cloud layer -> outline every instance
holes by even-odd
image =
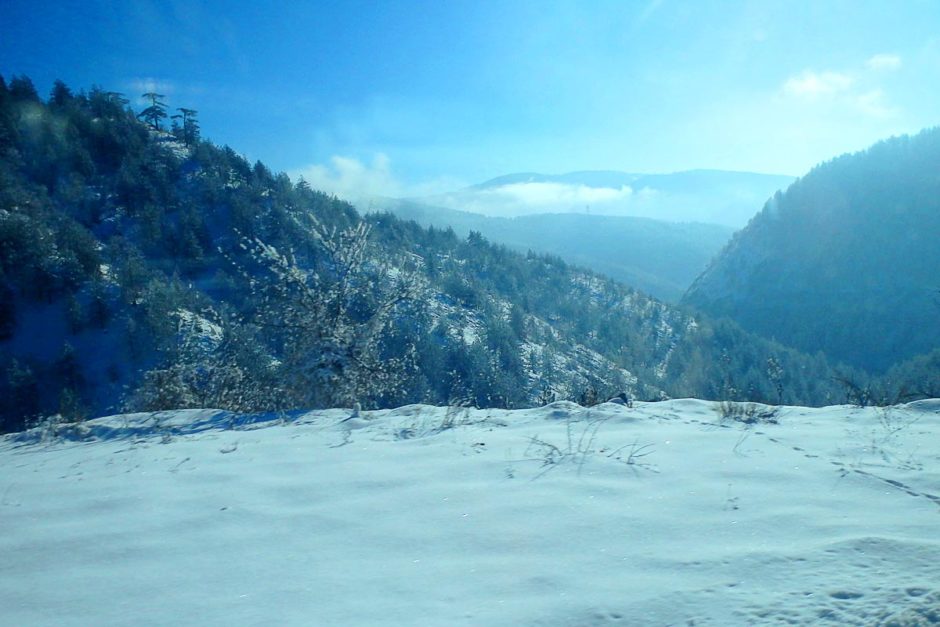
[[[494,188],[481,190],[479,193],[491,202],[506,205],[516,205],[535,208],[542,207],[562,207],[582,209],[593,204],[601,204],[626,201],[633,195],[633,191],[628,185],[619,188],[599,187],[591,187],[581,184],[569,184],[553,182],[527,182],[509,184]]]
[[[377,198],[425,198],[427,202],[449,208],[497,216],[516,216],[537,213],[590,212],[601,214],[630,214],[637,210],[639,204],[656,194],[653,190],[647,189],[635,191],[627,185],[617,188],[553,182],[523,182],[482,189],[466,189],[466,183],[453,179],[441,179],[414,184],[404,184],[393,172],[391,160],[384,153],[376,153],[369,164],[352,157],[333,155],[327,164],[313,164],[288,172],[292,179],[296,181],[302,178],[314,188],[337,196],[367,210]]]
[[[514,217],[533,214],[556,213],[591,213],[599,215],[642,215],[650,199],[658,194],[652,189],[634,190],[628,185],[617,188],[605,187],[592,187],[587,185],[555,182],[522,182],[481,189],[468,189],[432,196],[426,200],[429,204],[496,217]]]

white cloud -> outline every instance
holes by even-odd
[[[902,61],[900,56],[893,54],[877,54],[868,59],[866,65],[870,70],[879,71],[894,71],[899,69],[902,65]]]
[[[290,176],[295,180],[302,177],[315,189],[321,190],[352,202],[363,200],[371,196],[387,196],[394,197],[402,195],[403,189],[392,173],[389,159],[385,154],[379,153],[373,157],[372,163],[368,165],[354,158],[339,156],[331,157],[329,165],[314,164],[289,172]]]
[[[592,187],[587,185],[555,182],[522,182],[481,189],[467,189],[435,196],[427,200],[431,204],[490,216],[509,217],[547,213],[589,212],[601,215],[634,215],[650,197],[642,191],[636,193],[628,185],[617,188],[607,187]]]
[[[626,207],[648,197],[643,190],[635,194],[629,186],[615,188],[553,182],[514,183],[493,188],[468,190],[464,181],[447,177],[410,184],[403,183],[393,172],[390,159],[385,154],[377,153],[369,164],[355,158],[340,156],[332,156],[327,164],[313,164],[287,172],[293,180],[304,179],[312,188],[326,192],[358,205],[366,210],[375,197],[408,198],[423,199],[431,204],[489,215],[511,216],[542,213],[595,211],[600,214],[621,214]]]
[[[136,98],[141,101],[145,100],[141,95],[145,93],[158,93],[167,96],[173,94],[176,89],[175,84],[169,81],[147,77],[139,77],[128,82],[126,87],[130,92],[130,98]]]
[[[808,70],[797,76],[789,78],[784,84],[783,88],[784,94],[806,99],[813,100],[824,97],[831,97],[847,91],[852,87],[854,80],[851,76],[843,73],[828,71],[819,73]]]
[[[355,158],[335,155],[330,158],[328,164],[312,164],[288,171],[288,175],[297,182],[301,177],[314,189],[323,191],[366,208],[375,197],[400,198],[421,197],[448,192],[466,187],[466,181],[454,177],[444,176],[415,183],[405,182],[395,175],[390,158],[383,153],[376,153],[369,164]]]

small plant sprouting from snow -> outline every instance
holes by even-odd
[[[553,443],[536,435],[530,437],[528,446],[525,452],[527,457],[524,461],[541,461],[541,470],[531,480],[538,479],[554,469],[564,465],[575,465],[579,476],[589,458],[595,455],[601,455],[629,466],[635,473],[640,469],[656,472],[655,468],[644,460],[654,452],[651,444],[640,444],[638,438],[631,443],[616,448],[598,447],[597,441],[600,428],[607,422],[608,418],[591,420],[578,431],[574,427],[573,421],[569,418],[566,422],[566,438],[564,443],[560,444]]]
[[[431,436],[460,427],[466,426],[474,423],[470,416],[472,407],[470,399],[453,399],[446,408],[443,416],[438,420],[423,416],[420,412],[410,426],[398,430],[395,436],[399,439],[410,439]]]

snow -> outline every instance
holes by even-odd
[[[195,341],[202,344],[211,349],[221,343],[224,334],[221,326],[204,317],[185,309],[181,308],[172,313],[178,320],[178,326],[181,332],[185,330],[192,334]]]
[[[461,330],[461,337],[465,345],[470,346],[478,342],[483,331],[482,326],[477,320],[469,320]]]
[[[82,427],[39,430],[0,438],[0,625],[35,625],[673,625],[882,624],[932,624],[940,604],[940,401],[923,401],[891,408],[730,406],[690,399],[625,406],[608,403],[587,410],[566,401],[531,410],[450,409],[417,405],[351,416],[349,409],[247,418],[209,409],[117,416],[90,421]],[[761,415],[774,421],[748,425],[722,416],[730,411],[745,420]]]

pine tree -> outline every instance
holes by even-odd
[[[199,140],[199,127],[197,119],[197,111],[192,109],[184,108],[178,108],[179,114],[171,116],[174,121],[180,120],[182,124],[178,129],[178,135],[187,146],[192,146]]]
[[[137,117],[144,120],[150,125],[153,130],[157,131],[161,131],[161,120],[167,118],[167,106],[163,101],[164,95],[153,92],[147,92],[141,96],[150,100],[150,105],[138,114]]]

